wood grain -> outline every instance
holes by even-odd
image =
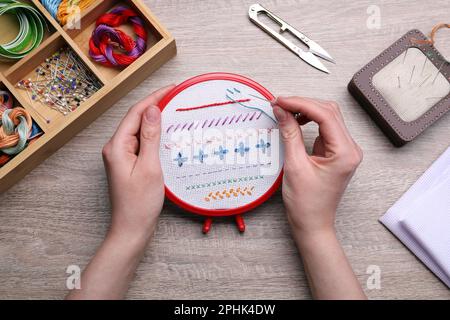
[[[29,146],[3,166],[0,171],[0,193],[7,190],[66,143],[76,134],[89,125],[127,93],[133,89],[177,53],[175,40],[157,20],[148,7],[139,0],[130,0],[126,2],[148,22],[149,29],[155,31],[155,41],[140,58],[121,72],[116,74],[97,69],[92,59],[88,58],[87,47],[80,47],[80,42],[73,39],[52,17],[38,0],[32,0],[33,4],[47,19],[56,30],[54,34],[48,37],[41,45],[8,69],[4,74],[0,74],[0,81],[25,109],[31,110],[31,114],[44,133],[36,142]],[[102,82],[103,86],[88,99],[77,109],[63,117],[59,115],[55,118],[56,112],[48,110],[38,115],[35,109],[41,103],[31,106],[28,94],[20,91],[15,84],[23,77],[33,74],[37,65],[58,49],[65,45],[69,47],[95,76]],[[98,1],[91,6],[97,6],[105,12],[120,4],[118,0]],[[91,11],[85,11],[81,16],[81,23],[86,22],[82,28],[91,27],[86,19]],[[49,124],[46,119],[52,119]]]
[[[359,279],[364,286],[368,277],[366,270],[369,265],[378,265],[382,272],[382,289],[365,291],[371,299],[450,299],[450,291],[395,238],[377,220],[418,178],[449,145],[450,115],[446,116],[412,143],[400,149],[395,149],[347,92],[346,86],[355,72],[407,31],[416,27],[427,34],[433,25],[448,18],[449,3],[445,0],[429,1],[305,1],[283,0],[261,1],[264,5],[323,45],[338,60],[336,65],[327,64],[332,74],[326,75],[308,66],[248,21],[247,10],[252,1],[149,0],[145,2],[176,38],[179,49],[178,55],[52,156],[13,188],[0,197],[0,298],[59,299],[65,296],[66,267],[72,264],[85,266],[102,240],[110,221],[107,187],[100,151],[130,106],[157,88],[205,72],[222,71],[239,73],[253,78],[278,95],[304,95],[339,101],[349,129],[365,152],[365,160],[349,187],[340,207],[337,219],[339,236]],[[201,234],[201,219],[187,214],[166,202],[155,238],[147,251],[128,294],[129,299],[201,299],[205,298],[290,299],[311,298],[300,260],[289,233],[280,194],[278,192],[271,200],[246,216],[247,231],[243,236],[238,233],[231,219],[216,220],[208,237]],[[381,29],[367,29],[367,7],[377,4],[381,10]],[[446,57],[450,56],[449,32],[442,31],[438,36],[438,47]],[[318,129],[312,125],[305,128],[306,140],[310,146]]]

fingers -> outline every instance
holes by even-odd
[[[160,171],[160,160],[159,156],[161,133],[161,114],[160,109],[156,106],[149,106],[144,112],[141,120],[140,137],[140,146],[137,164],[136,165],[141,173],[143,172],[149,172],[156,168]]]
[[[312,121],[306,117],[302,115],[299,115],[296,119],[299,125],[302,126],[303,126],[309,123],[310,122]]]
[[[156,91],[138,103],[130,109],[124,118],[121,122],[113,138],[123,141],[129,136],[136,136],[139,132],[141,125],[142,116],[145,110],[150,106],[156,106],[163,97],[176,86],[172,85],[160,89]]]
[[[276,100],[276,104],[285,110],[294,113],[301,113],[302,122],[308,121],[306,119],[316,122],[319,126],[320,133],[326,142],[328,144],[339,147],[343,142],[348,140],[347,134],[341,123],[342,121],[337,105],[329,104],[325,104],[317,100],[307,98],[293,97],[281,97]]]
[[[279,106],[275,105],[273,109],[275,115],[278,121],[279,128],[281,137],[284,144],[285,154],[285,159],[286,163],[292,165],[298,162],[307,158],[303,137],[300,126],[292,114],[292,113],[286,111]]]
[[[342,166],[343,171],[347,172],[355,169],[363,159],[363,151],[353,139],[345,124],[343,116],[337,103],[330,101],[325,101],[316,99],[295,97],[281,97],[276,100],[275,104],[287,111],[294,113],[299,113],[302,115],[297,119],[299,124],[306,123],[311,120],[319,124],[319,139],[315,142],[313,154],[322,157],[336,156]]]

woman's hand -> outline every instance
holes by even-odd
[[[301,254],[313,297],[319,299],[367,299],[348,261],[335,233],[335,218],[337,207],[346,188],[356,169],[362,160],[362,151],[352,138],[347,130],[341,113],[337,104],[308,98],[291,97],[289,98],[278,98],[274,103],[274,112],[279,122],[280,131],[285,147],[285,174],[283,184],[283,197],[294,238]],[[306,152],[301,129],[299,125],[305,124],[310,121],[315,121],[319,126],[319,135],[314,144],[312,156]],[[293,112],[301,115],[298,119],[294,119]]]
[[[136,237],[147,242],[153,233],[164,202],[164,186],[159,154],[161,130],[161,116],[159,108],[155,105],[174,87],[170,86],[157,91],[130,109],[112,138],[105,146],[103,150],[103,156],[110,189],[110,197],[112,205],[112,223],[110,233],[124,237]]]
[[[112,208],[112,224],[109,232],[93,258],[83,272],[80,280],[82,289],[70,291],[66,299],[120,299],[124,298],[137,266],[154,231],[161,211],[164,199],[164,185],[159,156],[161,128],[161,114],[157,104],[174,86],[170,86],[159,90],[134,106],[130,109],[112,138],[105,146],[103,150],[103,156],[109,183]]]
[[[289,220],[293,228],[304,234],[333,230],[336,210],[343,194],[349,182],[363,158],[361,149],[351,137],[346,127],[339,107],[336,103],[306,98],[295,97],[283,98],[277,99],[274,105],[274,112],[279,121],[281,135],[285,145],[285,174],[283,186],[283,197]],[[303,125],[310,121],[315,121],[319,126],[319,135],[314,144],[312,156],[306,152],[301,129],[299,125]],[[291,113],[300,113],[301,117],[296,120]]]

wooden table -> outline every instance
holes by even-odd
[[[102,240],[110,222],[110,211],[106,179],[100,152],[130,106],[159,87],[203,73],[217,71],[240,73],[256,80],[276,94],[312,96],[339,101],[349,129],[365,152],[365,160],[349,187],[338,212],[337,225],[339,236],[360,281],[366,287],[368,265],[378,265],[381,269],[381,290],[365,290],[371,299],[450,299],[450,292],[421,262],[378,222],[378,218],[403,194],[449,145],[450,129],[450,115],[446,116],[414,142],[400,149],[394,148],[346,90],[346,85],[357,70],[410,29],[417,28],[428,34],[434,24],[447,21],[450,6],[447,0],[427,1],[293,1],[262,1],[264,5],[323,45],[337,60],[337,65],[326,64],[332,71],[331,75],[323,74],[307,65],[248,21],[247,10],[252,1],[235,0],[223,1],[176,0],[171,1],[147,0],[147,4],[176,37],[179,49],[179,55],[167,64],[9,191],[0,196],[0,298],[61,299],[66,293],[66,267],[73,264],[85,266]],[[246,216],[247,232],[239,235],[231,218],[216,221],[210,234],[204,237],[201,232],[201,219],[187,214],[166,202],[155,237],[140,265],[128,295],[132,299],[201,299],[208,298],[241,299],[297,299],[310,298],[309,290],[298,254],[289,233],[280,194]],[[366,22],[369,16],[366,10],[370,5],[378,5],[381,11],[381,29],[368,29]],[[449,32],[443,31],[438,36],[440,49],[445,56],[450,57]],[[305,128],[307,142],[310,146],[318,129],[310,125]]]

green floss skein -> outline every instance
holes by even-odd
[[[0,17],[4,14],[11,14],[16,16],[19,24],[19,34],[11,41],[4,44],[0,44],[0,60],[4,60],[8,61],[13,60],[18,60],[24,57],[41,44],[45,33],[44,25],[48,27],[44,18],[38,10],[31,5],[14,0],[0,0]]]

